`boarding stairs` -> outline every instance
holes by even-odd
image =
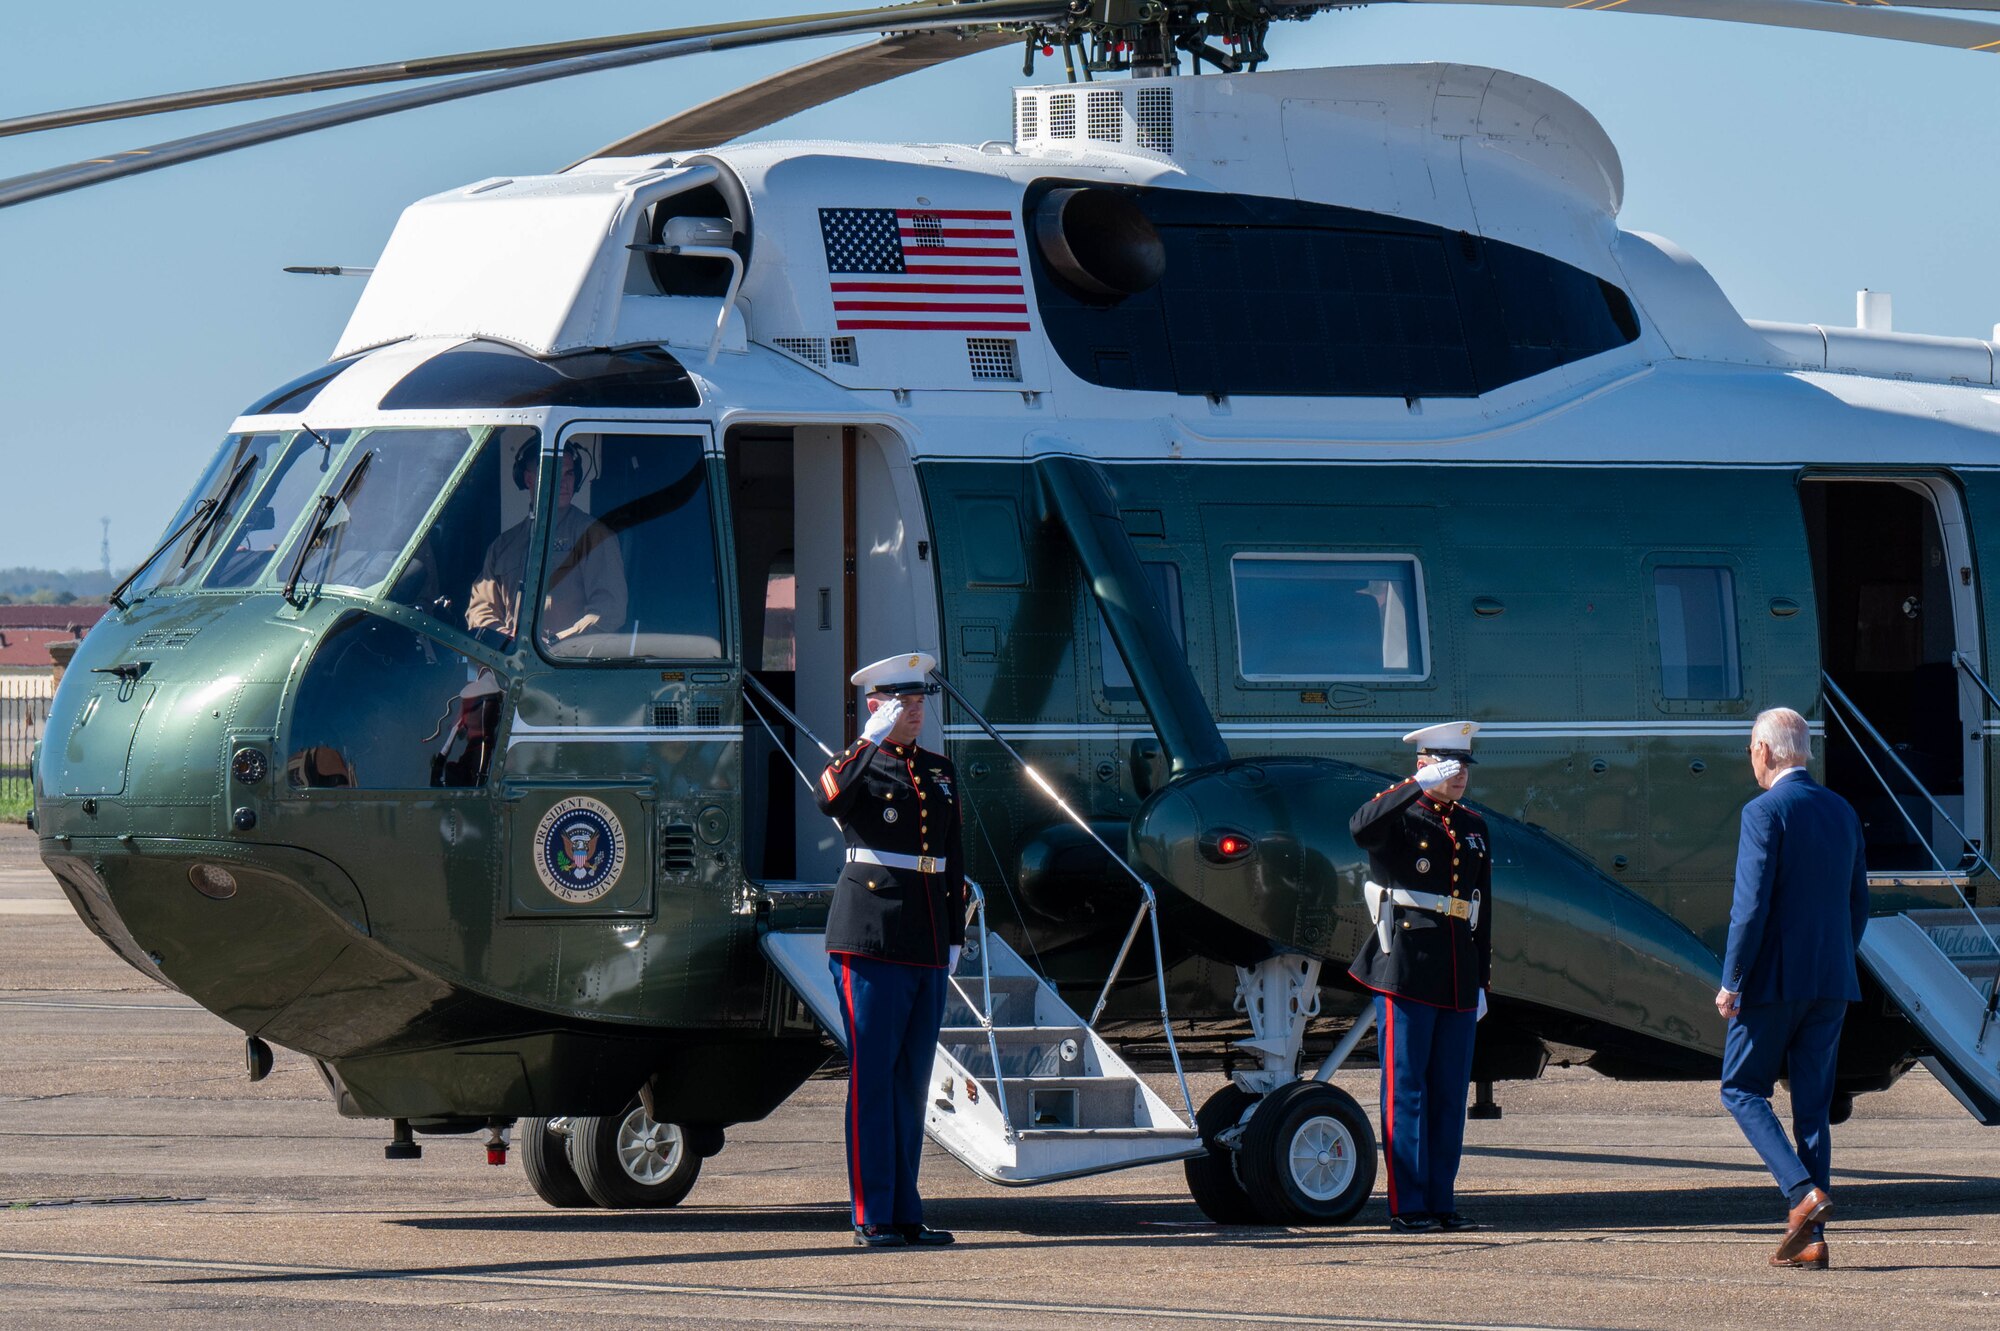
[[[963,954],[952,976],[925,1112],[927,1135],[980,1177],[1002,1185],[1025,1185],[1198,1156],[1205,1152],[1167,1013],[1156,909],[1150,888],[1141,883],[1142,901],[1089,1020],[1081,1016],[1004,940],[987,928],[985,891],[968,878],[971,912]],[[831,890],[825,885],[765,884],[755,909],[768,922],[759,941],[766,958],[823,1029],[845,1048],[845,1027],[825,944],[823,905]],[[1186,1113],[1180,1113],[1135,1074],[1094,1028],[1135,942],[1150,923],[1162,1025]],[[751,677],[745,696],[747,708],[786,757],[792,756],[765,711],[769,709],[832,756],[791,711]],[[813,781],[792,762],[809,790]]]
[[[1946,866],[1933,850],[1937,882],[1950,884],[1960,904],[1875,916],[1866,927],[1860,950],[1862,964],[1921,1037],[1924,1064],[1979,1123],[2000,1127],[2000,907],[1975,905],[1970,876],[1957,866]],[[1897,785],[1888,774],[1893,771],[1962,842],[1973,869],[1983,870],[1989,883],[2000,882],[2000,874],[1885,739],[1830,677],[1824,677],[1829,719],[1847,734],[1883,788],[1896,797]],[[1967,661],[1956,663],[1998,709],[2000,698]],[[1901,799],[1896,805],[1920,843],[1932,846]]]

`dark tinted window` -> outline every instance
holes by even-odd
[[[581,459],[573,503],[558,511],[544,563],[539,631],[544,650],[554,657],[598,659],[708,659],[722,656],[720,586],[703,440],[694,434],[573,434],[564,443],[565,469],[554,479],[563,484],[571,456]]]
[[[674,357],[659,351],[588,352],[542,360],[494,343],[470,343],[438,354],[413,369],[386,394],[379,405],[385,410],[478,407],[526,408],[557,405],[590,408],[676,409],[699,406],[699,396],[684,368]]]
[[[1638,336],[1637,318],[1624,292],[1590,274],[1528,249],[1402,219],[1321,204],[1187,191],[1134,189],[1130,193],[1157,229],[1166,253],[1165,278],[1151,290],[1114,302],[1090,299],[1065,286],[1036,249],[1032,251],[1038,306],[1053,344],[1073,374],[1103,386],[1183,393],[1330,396],[1470,397],[1629,342]],[[1045,192],[1066,182],[1038,182],[1025,199],[1031,213]]]
[[[1238,635],[1239,671],[1245,679],[1420,679],[1428,676],[1421,572],[1412,556],[1242,554],[1230,561]]]
[[[1654,569],[1655,610],[1657,616],[1663,697],[1670,700],[1734,700],[1741,696],[1739,655],[1732,572],[1727,567],[1663,566]]]
[[[327,384],[361,357],[349,357],[313,369],[285,383],[244,409],[242,415],[287,414],[303,411]]]
[[[287,776],[292,787],[324,789],[408,789],[479,786],[486,779],[505,685],[487,670],[432,639],[373,616],[353,615],[339,622],[319,645],[301,680],[289,729]]]
[[[1166,615],[1177,642],[1185,649],[1185,632],[1179,568],[1175,563],[1163,561],[1145,561],[1143,565],[1154,595]],[[1137,697],[1131,675],[1109,632],[1101,610],[1097,613],[1097,631],[1105,699],[1113,701],[1134,701]]]

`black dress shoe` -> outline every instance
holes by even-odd
[[[1475,1231],[1487,1228],[1485,1224],[1455,1211],[1435,1218],[1441,1230],[1451,1232]]]
[[[884,1225],[855,1226],[854,1239],[855,1245],[871,1248],[890,1248],[908,1246],[908,1241],[900,1230],[895,1227]]]
[[[952,1232],[927,1227],[921,1224],[909,1224],[895,1226],[909,1246],[945,1246],[956,1242]]]
[[[1427,1213],[1410,1213],[1390,1216],[1389,1229],[1392,1234],[1417,1234],[1435,1232],[1439,1227],[1439,1220]]]

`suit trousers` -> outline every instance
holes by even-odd
[[[1808,1181],[1825,1190],[1830,1186],[1830,1114],[1841,1029],[1848,1004],[1844,999],[1813,999],[1742,1006],[1726,1032],[1720,1098],[1787,1197]],[[1796,1149],[1788,1139],[1769,1102],[1779,1075],[1788,1076]]]
[[[922,1203],[916,1186],[923,1148],[926,1102],[948,991],[945,969],[897,963],[838,951],[828,955],[847,1037],[850,1062],[846,1125],[847,1159],[855,1225],[914,1225],[923,1223]]]
[[[1447,1214],[1455,1210],[1454,1187],[1462,1153],[1477,1017],[1474,1011],[1454,1011],[1378,993],[1375,999],[1382,1068],[1381,1118],[1390,1214]]]

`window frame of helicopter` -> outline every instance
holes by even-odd
[[[1426,686],[1432,682],[1433,664],[1425,572],[1421,555],[1411,550],[1273,550],[1266,548],[1232,548],[1228,555],[1231,616],[1236,638],[1234,658],[1237,682],[1250,686],[1291,687],[1301,683],[1362,682],[1383,686]],[[1358,564],[1408,564],[1410,571],[1405,617],[1415,619],[1415,645],[1421,667],[1416,670],[1351,673],[1320,671],[1302,673],[1249,670],[1245,650],[1253,640],[1247,635],[1239,568],[1247,561],[1273,563]],[[1285,615],[1273,620],[1289,632],[1299,621],[1297,616]],[[1260,628],[1265,622],[1254,618],[1246,622]]]
[[[1641,594],[1644,602],[1649,655],[1646,689],[1658,711],[1670,715],[1745,716],[1749,710],[1747,679],[1755,673],[1751,658],[1754,640],[1744,620],[1744,605],[1755,601],[1749,571],[1740,557],[1718,551],[1680,550],[1651,553],[1640,563]],[[1728,615],[1711,620],[1726,627],[1723,644],[1725,663],[1735,687],[1734,695],[1693,694],[1678,696],[1670,691],[1672,670],[1667,654],[1674,637],[1667,632],[1661,605],[1663,571],[1694,570],[1725,575]],[[1682,655],[1686,655],[1687,628],[1693,623],[1690,614],[1681,616]],[[1693,665],[1682,667],[1691,674]]]
[[[591,457],[599,470],[587,479],[592,489],[603,480],[604,442],[608,437],[694,440],[698,450],[702,495],[706,503],[706,531],[717,596],[713,611],[715,652],[701,655],[583,654],[552,651],[553,642],[544,638],[542,619],[547,610],[550,572],[555,566],[553,523],[541,522],[530,561],[535,607],[530,637],[536,659],[556,669],[595,668],[627,669],[676,664],[730,671],[739,666],[728,599],[734,595],[732,561],[725,557],[729,532],[723,493],[727,483],[723,458],[709,423],[694,421],[638,421],[627,419],[578,418],[563,423],[555,433],[556,448],[542,452],[543,459],[561,455],[580,435],[594,440]],[[557,469],[545,468],[539,483],[539,512],[552,511]],[[624,564],[628,621],[636,582],[633,565]],[[636,650],[639,629],[621,629],[606,638],[629,634]],[[605,516],[585,510],[594,522],[603,522]],[[612,529],[612,540],[618,540],[623,530]]]
[[[1085,587],[1079,594],[1096,627],[1091,643],[1096,659],[1096,684],[1101,708],[1120,714],[1144,712],[1143,702],[1111,635],[1102,610]],[[1140,550],[1140,562],[1156,597],[1160,598],[1171,629],[1185,656],[1187,650],[1186,575],[1180,560],[1163,550]],[[1112,682],[1113,668],[1125,676],[1122,685]]]

